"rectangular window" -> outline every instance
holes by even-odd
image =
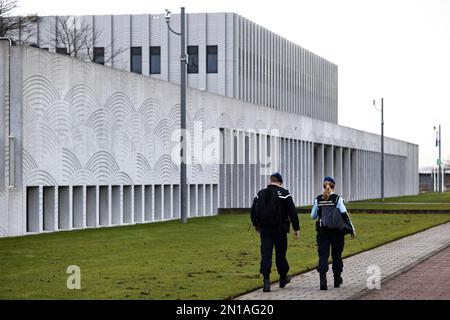
[[[68,55],[67,49],[65,48],[58,48],[60,47],[56,48],[56,53],[67,55]]]
[[[153,46],[151,47],[150,48],[150,74],[160,74],[161,72],[161,51],[159,46]]]
[[[187,73],[190,74],[198,74],[198,63],[199,59],[198,52],[198,46],[188,46],[187,49],[188,58]]]
[[[130,50],[131,58],[131,69],[130,67],[131,72],[137,73],[140,74],[142,73],[142,48],[140,47],[131,47],[131,52]]]
[[[94,47],[94,62],[99,64],[104,65],[105,61],[104,56],[104,48],[102,47]]]
[[[217,73],[218,71],[218,46],[216,45],[212,46],[207,46],[206,48],[207,62],[207,73]]]

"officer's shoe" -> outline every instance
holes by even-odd
[[[283,288],[291,281],[291,277],[286,275],[287,276],[281,277],[280,278],[279,287],[282,288]]]
[[[266,277],[264,279],[263,292],[270,292],[270,278]]]
[[[328,290],[327,284],[327,280],[326,273],[321,273],[320,276],[320,290]]]
[[[334,277],[334,286],[335,288],[339,288],[340,286],[343,282],[343,280],[340,274],[335,274]]]

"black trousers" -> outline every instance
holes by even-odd
[[[328,270],[328,260],[330,253],[330,248],[331,246],[332,265],[332,269],[334,274],[340,275],[343,269],[342,254],[344,247],[344,234],[340,233],[322,231],[318,231],[316,236],[318,248],[319,264],[317,270],[320,273],[326,273]]]
[[[280,277],[285,277],[289,270],[289,265],[286,257],[287,247],[287,233],[283,230],[274,230],[261,228],[260,232],[261,242],[261,258],[260,273],[265,277],[269,277],[271,272],[272,260],[272,255],[273,249],[275,246],[276,262],[276,266]]]

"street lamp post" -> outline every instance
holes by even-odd
[[[384,202],[384,98],[381,98],[381,109],[377,109],[375,100],[373,100],[373,104],[374,108],[378,111],[381,111],[381,201]]]
[[[443,181],[442,168],[441,149],[441,125],[439,124],[437,131],[435,126],[434,129],[436,133],[436,146],[440,147],[439,148],[439,153],[437,162],[438,166],[438,172],[437,177],[438,175],[437,182],[437,186],[438,192],[443,192]]]
[[[180,196],[181,210],[180,214],[182,223],[187,223],[187,185],[186,162],[187,152],[186,133],[186,67],[187,61],[185,41],[185,8],[181,6],[180,23],[180,31],[179,33],[173,30],[170,26],[170,11],[166,9],[165,19],[169,30],[176,35],[180,36],[181,42],[180,69],[180,96],[181,134],[180,140],[181,144],[180,157]]]

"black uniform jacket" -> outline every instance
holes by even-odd
[[[295,232],[296,231],[300,230],[299,221],[296,208],[291,195],[289,191],[281,187],[274,185],[269,185],[266,187],[275,190],[278,194],[280,201],[281,208],[280,211],[282,215],[282,220],[283,222],[281,226],[282,230],[288,233],[290,228],[290,223],[292,223],[292,226]],[[256,212],[256,204],[258,200],[258,195],[254,198],[251,210],[251,219],[253,224],[258,230],[260,226],[258,220]],[[262,190],[257,193],[259,194]]]

